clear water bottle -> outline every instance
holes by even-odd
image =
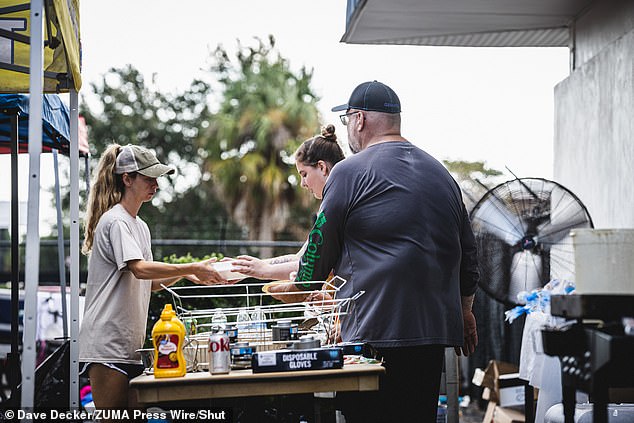
[[[251,329],[251,320],[248,313],[246,308],[240,308],[240,309],[236,318],[236,324],[238,331],[238,338],[244,338],[248,337],[248,335]]]
[[[216,308],[214,313],[212,317],[212,325],[215,325],[219,327],[222,332],[226,327],[227,322],[227,318],[226,316],[220,308]]]
[[[257,330],[262,330],[266,329],[266,315],[259,306],[256,306],[251,316],[252,323],[252,327]]]

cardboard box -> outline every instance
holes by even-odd
[[[472,382],[476,385],[484,387],[482,398],[495,403],[502,407],[507,407],[520,405],[524,405],[524,389],[526,382],[519,378],[518,367],[514,364],[493,360],[491,360],[485,370],[476,369]]]
[[[252,355],[251,361],[253,373],[257,373],[289,371],[332,369],[339,369],[343,367],[343,350],[340,348],[325,348],[287,350],[278,350],[257,352]]]
[[[482,423],[521,423],[525,422],[525,417],[523,413],[517,409],[500,407],[495,402],[489,402],[488,406],[483,419]]]
[[[525,423],[525,418],[524,414],[520,411],[510,408],[496,406],[493,415],[493,423]]]
[[[519,386],[514,386],[506,388],[501,388],[499,391],[499,405],[503,407],[519,406],[523,406],[525,403],[525,388],[523,384]]]
[[[483,422],[481,423],[492,423],[495,411],[495,408],[498,406],[493,402],[489,402],[487,408],[487,409],[483,418]],[[484,388],[487,389],[489,388]]]

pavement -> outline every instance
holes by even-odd
[[[480,409],[477,401],[471,401],[467,407],[460,407],[460,415],[459,419],[460,423],[482,423],[485,411]]]

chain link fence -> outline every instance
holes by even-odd
[[[211,240],[189,239],[154,239],[152,243],[154,260],[161,261],[165,258],[174,255],[178,257],[190,254],[193,258],[201,258],[214,253],[229,257],[245,254],[263,258],[280,255],[296,253],[304,243],[297,241],[261,241],[239,240]],[[41,239],[40,244],[40,270],[39,277],[40,285],[59,285],[60,275],[58,260],[58,244],[56,239]],[[12,280],[11,258],[11,241],[6,239],[0,241],[0,285]],[[24,278],[25,244],[21,243],[19,247],[20,261],[18,280],[22,282]],[[80,283],[85,283],[87,275],[87,257],[80,254]],[[70,244],[67,239],[64,244],[66,271],[66,281],[70,280],[69,272],[70,260]]]

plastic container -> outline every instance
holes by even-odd
[[[251,313],[252,328],[258,331],[265,330],[267,327],[266,321],[267,319],[266,315],[263,311],[260,306],[255,306],[252,315]]]
[[[436,423],[446,423],[447,421],[447,405],[443,404],[439,404],[437,410]]]
[[[272,325],[272,341],[281,341],[298,340],[298,324],[292,324],[290,320],[279,320],[276,325]]]
[[[246,369],[251,368],[251,362],[254,351],[253,347],[249,346],[249,342],[236,342],[235,344],[231,345],[230,349],[231,357],[231,365],[232,369]]]
[[[175,312],[170,304],[168,304],[169,306],[169,312],[172,316],[171,320],[174,324],[179,326],[183,330],[184,336],[188,335],[187,334],[187,328],[184,322],[180,320],[177,316]],[[183,339],[183,345],[185,341]]]
[[[575,229],[571,232],[574,248],[576,294],[627,294],[634,295],[634,241],[634,229]]]
[[[321,347],[321,341],[317,338],[312,335],[307,334],[300,336],[299,341],[293,344],[294,349],[313,349]]]
[[[250,332],[252,328],[251,320],[247,309],[243,307],[244,308],[240,308],[238,314],[236,318],[236,323],[238,334],[238,338],[248,338]]]
[[[215,310],[211,320],[212,324],[216,326],[220,329],[218,330],[224,331],[226,327],[227,323],[227,318],[223,311],[219,308],[215,309]]]
[[[166,304],[161,314],[160,318],[155,324],[152,331],[152,338],[154,346],[154,378],[180,377],[185,375],[187,370],[185,358],[183,354],[183,344],[185,336],[185,326],[177,317],[170,303]]]
[[[240,280],[249,276],[231,270],[233,267],[233,261],[223,261],[221,262],[216,262],[212,264],[213,268],[218,272],[219,272],[221,276],[230,281],[236,280]]]
[[[239,334],[238,327],[234,324],[227,324],[224,330],[229,339],[230,344],[237,342]]]
[[[608,423],[630,423],[634,422],[634,404],[612,404],[612,403],[607,406]],[[574,416],[574,423],[591,423],[594,421],[593,416],[593,404],[589,403],[583,404],[576,404]],[[544,417],[544,423],[563,423],[565,422],[563,410],[563,404],[556,404],[549,408]]]

